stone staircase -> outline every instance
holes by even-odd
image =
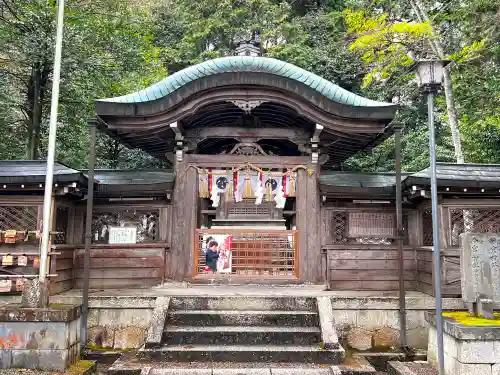
[[[214,362],[298,362],[322,364],[338,364],[343,357],[344,351],[338,344],[336,348],[324,348],[319,315],[315,298],[218,297],[172,297],[169,303],[160,345],[148,345],[140,354],[155,360],[183,362],[205,361]]]
[[[338,365],[344,358],[344,350],[338,342],[333,326],[333,319],[321,312],[328,312],[328,306],[323,306],[328,300],[304,297],[254,297],[232,296],[230,297],[167,297],[158,299],[146,343],[137,356],[131,360],[119,359],[109,370],[109,375],[126,374],[156,373],[199,374],[201,369],[219,373],[225,369],[232,375],[253,373],[272,374],[333,374],[340,373]]]

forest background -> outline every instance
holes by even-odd
[[[405,172],[426,168],[429,159],[426,105],[408,68],[414,60],[421,58],[446,58],[452,60],[445,78],[444,89],[437,99],[437,152],[439,161],[479,163],[500,163],[500,5],[498,0],[151,0],[67,0],[64,35],[59,118],[56,160],[75,168],[86,168],[88,149],[87,120],[93,116],[93,99],[125,94],[147,86],[185,67],[209,59],[233,54],[237,41],[255,32],[259,33],[266,55],[292,63],[332,81],[346,89],[373,99],[396,102],[402,106],[396,120],[404,125],[402,141],[402,159]],[[46,155],[55,33],[55,0],[0,0],[0,159],[41,159]],[[99,135],[97,152],[99,168],[150,168],[164,164],[136,150],[129,150],[106,136]],[[343,163],[342,170],[390,171],[394,164],[394,141],[390,139],[369,154],[356,156]]]

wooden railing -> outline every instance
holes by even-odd
[[[207,238],[212,237],[218,244],[219,260],[216,266],[216,275],[221,276],[228,275],[236,277],[263,278],[284,278],[299,279],[299,267],[298,230],[269,230],[247,229],[200,229],[195,232],[194,265],[194,272],[197,277],[214,277],[213,269],[208,268],[206,261]]]

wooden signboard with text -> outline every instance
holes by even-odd
[[[350,212],[348,218],[348,237],[354,238],[365,237],[395,237],[395,228],[394,213],[377,212]]]

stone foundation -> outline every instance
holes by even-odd
[[[445,375],[500,375],[500,326],[465,326],[456,322],[450,318],[445,318],[443,327],[444,335],[444,361]],[[437,332],[435,326],[435,315],[428,313],[426,319],[430,323],[428,345],[428,361],[437,368]]]
[[[119,299],[102,301],[93,301],[89,310],[88,325],[88,343],[90,347],[120,349],[137,349],[143,346],[147,337],[147,333],[153,314],[156,298],[123,298]]]
[[[0,369],[14,368],[35,369],[50,371],[63,371],[78,360],[80,355],[80,333],[81,327],[80,306],[59,306],[45,309],[37,308],[21,308],[17,305],[6,305],[0,308]]]
[[[385,350],[399,346],[400,327],[399,298],[379,296],[381,297],[332,297],[332,303],[335,326],[344,346],[363,351],[372,349]],[[406,301],[407,312],[406,317],[408,346],[415,349],[427,349],[428,333],[428,324],[425,319],[426,311],[435,309],[434,298],[427,296],[407,296]],[[449,309],[463,308],[463,303],[457,299],[444,299],[444,308]]]
[[[331,299],[334,322],[338,335],[344,345],[350,341],[357,350],[383,349],[399,345],[399,300],[395,294],[370,292],[341,292],[309,291],[301,292],[300,288],[283,288],[268,293],[264,291],[263,296],[272,297],[289,296],[327,297]],[[89,302],[89,345],[99,348],[136,349],[143,347],[158,296],[164,297],[208,295],[213,290],[206,288],[173,288],[170,293],[159,293],[154,290],[136,291],[104,291],[91,294]],[[407,334],[409,347],[426,350],[428,325],[425,319],[425,312],[435,309],[434,298],[421,293],[409,292],[406,299],[407,313]],[[254,289],[242,287],[241,289],[233,287],[240,295],[241,305],[249,309],[257,310],[263,307],[256,302]],[[60,303],[71,304],[81,303],[81,297],[75,293],[67,293],[51,297],[51,301]],[[231,298],[222,298],[228,296],[226,288],[220,288],[224,291],[217,295],[216,302],[213,308],[233,309]],[[445,298],[443,307],[447,310],[465,309],[465,304],[459,299]],[[355,344],[353,340],[360,341],[361,345]],[[251,294],[247,298],[244,293]]]

